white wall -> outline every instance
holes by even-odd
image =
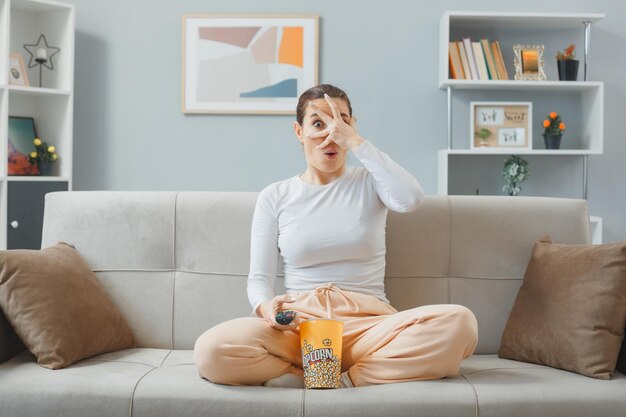
[[[293,1],[217,0],[159,1],[75,0],[77,22],[76,45],[74,189],[78,190],[97,189],[116,190],[209,190],[258,191],[270,183],[302,172],[307,166],[292,127],[295,116],[183,115],[180,110],[181,48],[181,18],[184,13],[312,13],[320,15],[320,43],[319,82],[337,85],[349,94],[360,132],[416,176],[430,195],[436,193],[437,150],[446,147],[446,93],[438,88],[438,22],[444,10],[481,10],[547,12],[605,12],[606,18],[592,27],[590,80],[605,80],[605,155],[589,157],[589,180],[588,197],[591,213],[604,217],[604,241],[626,240],[626,186],[626,148],[624,118],[626,99],[626,6],[619,1],[597,0],[593,2],[577,0],[506,2],[491,0],[466,1],[427,2],[406,0],[374,1],[342,0]],[[582,196],[580,161],[552,159],[554,167],[541,162],[523,187],[522,195]],[[497,190],[501,183],[499,165],[480,174],[492,176],[485,189]]]

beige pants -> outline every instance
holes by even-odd
[[[374,296],[340,289],[331,283],[313,290],[294,294],[296,301],[284,305],[297,312],[301,320],[316,318],[331,318],[344,322],[342,358],[342,371],[347,371],[355,386],[434,379],[458,374],[462,360],[472,355],[477,345],[477,321],[472,311],[462,305],[450,304],[427,305],[399,312],[393,307]],[[194,349],[194,360],[200,376],[216,383],[232,385],[261,385],[266,381],[288,372],[303,376],[298,326],[294,331],[283,331],[271,328],[266,320],[258,317],[245,317],[227,321],[210,328],[197,339]]]

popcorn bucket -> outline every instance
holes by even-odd
[[[343,323],[339,321],[330,319],[314,319],[312,320],[304,321],[300,323],[300,336],[305,388],[340,388],[340,382],[343,327]]]

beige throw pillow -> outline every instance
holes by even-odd
[[[99,284],[94,273],[72,245],[62,242],[40,250],[0,250],[0,307],[9,322],[28,350],[35,355],[40,365],[52,369],[60,369],[86,357],[136,346],[130,327],[104,288]]]
[[[611,379],[624,338],[626,319],[626,241],[597,245],[570,245],[553,243],[548,236],[535,243],[523,280],[504,330],[498,357],[546,365],[600,379]]]

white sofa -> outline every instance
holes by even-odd
[[[4,319],[0,324],[0,417],[71,416],[376,416],[569,416],[626,416],[626,376],[616,370],[612,380],[600,380],[545,366],[497,358],[501,335],[521,283],[533,242],[548,233],[558,243],[590,243],[590,234],[587,205],[585,200],[529,197],[429,196],[417,211],[405,214],[388,211],[386,290],[393,305],[400,310],[426,304],[453,303],[467,306],[477,315],[480,339],[475,354],[463,362],[458,376],[434,380],[334,390],[310,390],[216,385],[199,377],[191,357],[195,340],[205,329],[225,320],[251,314],[246,295],[251,221],[257,192],[140,192],[84,191],[46,194],[42,248],[63,240],[76,246],[128,320],[141,347],[87,358],[59,371],[40,367],[28,351],[20,351]],[[282,275],[282,263],[279,256],[279,279]]]

